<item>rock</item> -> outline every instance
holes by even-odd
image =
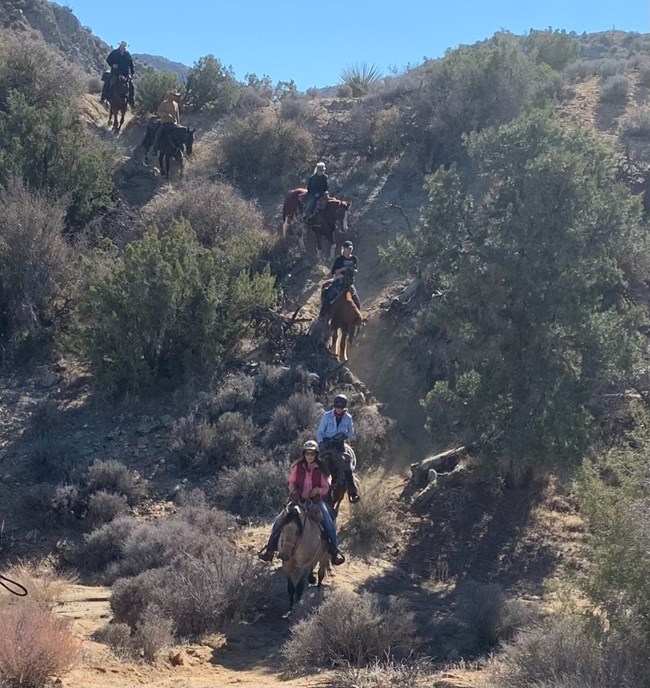
[[[40,378],[38,382],[39,386],[45,388],[49,388],[55,385],[59,382],[59,376],[55,373],[51,371],[46,371]]]
[[[185,661],[183,653],[180,651],[176,652],[170,652],[169,659],[171,666],[180,666],[184,665]]]

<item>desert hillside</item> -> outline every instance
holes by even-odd
[[[336,87],[306,93],[252,74],[242,84],[211,55],[184,73],[150,56],[121,129],[111,127],[96,88],[107,45],[80,25],[68,8],[33,0],[6,3],[0,12],[5,50],[0,51],[0,129],[7,144],[0,159],[0,571],[29,591],[21,598],[1,588],[0,686],[59,684],[73,688],[189,685],[506,688],[647,686],[647,555],[648,217],[650,210],[650,36],[615,32],[578,36],[548,29],[519,37],[504,33],[387,78],[354,75]],[[311,584],[291,612],[281,561],[259,562],[273,519],[286,502],[288,473],[338,393],[346,395],[355,426],[361,500],[343,504],[336,524],[345,563],[327,570],[322,588]],[[346,360],[330,349],[317,324],[322,286],[345,239],[353,241],[362,318],[353,329]],[[326,163],[331,195],[351,203],[348,220],[317,253],[316,233],[301,221],[284,237],[281,206],[288,190],[304,185],[319,159]],[[192,136],[163,178],[157,154],[146,160],[142,143],[160,101],[170,89],[180,89],[181,123]]]

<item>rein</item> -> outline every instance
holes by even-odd
[[[27,589],[19,583],[11,579],[0,574],[0,585],[4,588],[10,593],[17,596],[22,597],[26,596],[28,593]]]

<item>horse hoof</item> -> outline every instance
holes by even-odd
[[[317,582],[316,576],[313,573],[309,575],[308,580],[309,585],[315,585]]]

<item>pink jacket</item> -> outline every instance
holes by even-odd
[[[328,494],[330,487],[329,477],[322,473],[318,464],[314,463],[312,470],[308,469],[305,463],[301,462],[293,466],[289,479],[289,490],[291,494],[297,493],[301,499],[308,499],[313,488],[318,488],[318,498],[314,501],[319,501],[320,497],[324,497]]]

